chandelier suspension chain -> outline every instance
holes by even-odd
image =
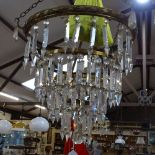
[[[46,0],[38,0],[32,4],[29,8],[19,14],[19,16],[15,18],[15,20],[17,24],[18,27],[21,28],[23,27],[20,25],[20,23],[21,19],[25,17],[28,13],[38,6],[38,5],[44,1]]]

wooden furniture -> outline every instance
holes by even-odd
[[[61,139],[60,133],[55,133],[55,138],[54,145],[54,149],[53,154],[63,154],[64,146],[65,141]]]

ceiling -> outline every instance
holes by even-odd
[[[34,77],[34,75],[29,73],[29,66],[24,70],[21,63],[26,39],[21,31],[20,36],[19,41],[15,41],[12,36],[15,27],[15,23],[14,19],[19,16],[22,11],[27,9],[34,1],[30,0],[12,0],[14,1],[6,0],[1,0],[0,3],[0,65],[0,91],[2,91],[20,98],[19,104],[25,102],[25,106],[24,110],[31,115],[37,115],[39,112],[39,110],[34,108],[34,104],[30,104],[38,101],[37,100],[33,91],[23,86],[22,87],[22,83]],[[140,13],[137,13],[138,27],[138,35],[134,43],[133,55],[134,61],[134,71],[127,76],[123,78],[123,94],[122,105],[129,106],[138,106],[138,99],[139,91],[143,88],[143,84],[142,67],[142,52],[141,35],[140,31],[141,23]],[[154,16],[154,11],[149,11],[147,18],[147,67],[146,80],[148,91],[154,95],[155,83],[154,76],[155,68],[155,45],[153,41],[155,40],[155,35]],[[50,24],[51,29],[50,32],[49,44],[57,47],[63,38],[64,34],[64,26],[62,18],[53,18]],[[22,19],[22,24],[30,16],[34,13],[40,10],[44,9],[58,6],[63,5],[71,5],[73,0],[44,0],[38,7],[31,11],[27,16]],[[103,2],[105,7],[111,8],[115,11],[120,12],[124,10],[128,9],[129,6],[123,2],[123,0],[115,0],[104,0]],[[13,105],[13,103],[9,105],[8,104],[7,108],[15,111],[19,111],[22,109],[21,106]],[[2,107],[4,102],[15,102],[13,100],[0,96],[0,102]],[[116,24],[112,23],[111,28],[114,34],[116,30]],[[46,110],[42,113],[46,116]],[[155,102],[155,97],[152,101]]]

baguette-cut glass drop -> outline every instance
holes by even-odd
[[[135,29],[137,26],[137,22],[136,15],[134,11],[132,11],[129,16],[128,21],[128,25],[131,29]]]
[[[81,84],[82,80],[82,76],[84,67],[84,63],[83,59],[79,59],[77,62],[77,66],[76,77],[76,82],[77,84]]]
[[[16,41],[17,40],[19,39],[18,32],[19,34],[19,28],[17,26],[14,30],[13,37]]]
[[[32,53],[36,53],[37,47],[37,41],[38,33],[38,29],[39,27],[38,26],[34,26],[33,29],[34,33],[33,31],[32,40],[31,51]]]
[[[72,75],[73,65],[73,61],[72,63],[73,56],[71,55],[70,54],[67,58],[67,62],[68,60],[67,65],[67,83],[70,84],[72,80]]]
[[[44,21],[44,26],[43,35],[43,39],[42,48],[45,49],[46,49],[46,48],[48,44],[49,30],[49,22],[48,21]]]
[[[108,57],[109,54],[109,50],[110,51],[108,38],[107,25],[108,21],[106,19],[105,22],[105,26],[103,28],[103,37],[104,45],[104,49]]]
[[[58,85],[62,85],[63,83],[63,65],[61,61],[58,63],[57,77],[57,83]]]
[[[96,35],[96,19],[94,16],[92,23],[91,31],[90,36],[90,49],[94,47],[95,43]]]
[[[123,26],[121,26],[123,25],[119,26],[119,31],[117,37],[118,50],[118,54],[122,54],[124,50],[123,45],[123,36],[124,38],[123,33]]]
[[[73,51],[75,49],[79,40],[80,33],[81,25],[79,16],[75,17],[76,24],[75,29],[72,40],[73,42]]]

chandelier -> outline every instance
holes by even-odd
[[[35,71],[35,92],[38,99],[43,105],[47,106],[49,118],[53,121],[61,119],[61,135],[72,135],[73,140],[77,143],[90,140],[94,124],[103,122],[107,111],[107,107],[119,106],[122,96],[122,76],[123,72],[127,73],[132,71],[133,64],[132,63],[132,45],[135,35],[136,21],[134,12],[129,17],[122,14],[116,13],[109,9],[103,7],[102,0],[89,0],[90,4],[84,1],[80,3],[76,0],[74,6],[62,6],[55,8],[44,10],[37,13],[30,17],[22,28],[27,38],[27,42],[24,55],[24,68],[29,62],[31,65],[31,70]],[[59,49],[50,49],[48,46],[49,30],[51,29],[50,24],[50,19],[63,16],[68,18],[64,21],[65,29],[64,43]],[[115,37],[112,36],[110,26],[111,21],[114,21],[118,23],[118,29]],[[42,35],[42,43],[41,47],[38,46],[37,41],[39,35]],[[15,39],[17,36],[17,32],[15,32]]]

